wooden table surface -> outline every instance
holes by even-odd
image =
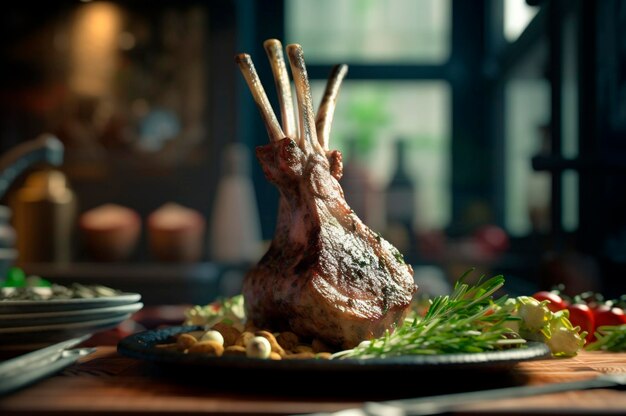
[[[301,414],[317,412],[330,412],[359,407],[366,401],[372,400],[372,392],[364,392],[361,397],[324,396],[309,390],[306,395],[285,394],[279,390],[272,393],[254,393],[254,390],[218,389],[155,372],[153,364],[119,355],[115,346],[99,346],[97,351],[54,376],[0,399],[0,415],[21,415],[25,414],[44,415],[123,414],[142,415],[191,414]],[[463,406],[452,413],[467,415],[509,415],[548,414],[552,415],[609,414],[626,414],[626,391],[607,389],[596,389],[486,402]],[[551,358],[520,363],[511,370],[521,380],[530,385],[587,379],[602,373],[626,373],[626,353],[582,352],[576,357],[564,359]],[[371,381],[372,389],[382,389],[396,380],[375,379]],[[241,380],[242,385],[257,382],[267,384],[274,383],[270,374],[265,380]],[[208,373],[202,376],[209,380],[212,375],[205,369],[198,369]],[[320,390],[325,385],[325,379],[319,381]],[[424,384],[430,379],[414,381]],[[332,380],[333,375],[329,373],[327,381]],[[296,385],[300,380],[292,380]]]

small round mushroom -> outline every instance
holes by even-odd
[[[232,325],[227,324],[222,322],[216,324],[210,329],[220,332],[224,339],[224,345],[225,347],[229,346],[234,345],[241,334],[239,330]]]
[[[207,331],[201,336],[200,341],[214,341],[218,343],[223,346],[224,344],[224,338],[222,334],[218,331],[214,330],[211,330]]]
[[[271,346],[271,351],[277,353],[282,356],[282,355],[286,355],[284,349],[280,346],[275,337],[271,332],[263,330],[259,330],[261,331],[256,331],[254,335],[263,337],[267,339]]]
[[[269,341],[265,337],[259,336],[255,336],[247,343],[246,350],[247,357],[252,358],[257,358],[266,359],[270,357],[271,350],[271,346]]]

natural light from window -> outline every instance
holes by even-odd
[[[443,228],[449,223],[451,214],[450,191],[450,107],[451,93],[448,83],[441,81],[403,82],[379,81],[345,81],[340,94],[334,119],[331,140],[333,147],[342,151],[347,171],[352,163],[359,164],[363,169],[363,174],[370,178],[374,191],[380,194],[388,184],[397,165],[395,152],[397,140],[406,140],[405,165],[417,188],[415,222],[418,229]],[[372,224],[374,229],[381,223],[384,212],[376,211],[381,203],[374,198],[369,208],[371,218],[366,218],[366,223]],[[312,92],[316,106],[321,98],[325,82],[317,81],[312,83]],[[359,213],[357,207],[353,207],[358,214],[367,217],[364,213]],[[348,194],[351,190],[345,189]]]
[[[504,36],[507,41],[511,42],[517,39],[539,10],[539,6],[531,6],[526,3],[526,0],[504,0]]]
[[[324,63],[357,62],[377,63],[386,62],[421,63],[443,63],[450,54],[451,5],[449,0],[405,0],[383,1],[361,0],[287,0],[285,4],[286,10],[286,37],[289,43],[298,43],[303,45],[308,62]]]
[[[505,148],[505,222],[507,230],[514,236],[524,236],[532,232],[543,233],[549,231],[551,226],[550,221],[551,177],[549,172],[535,172],[531,164],[532,157],[541,154],[545,156],[549,155],[550,143],[549,127],[550,101],[550,89],[547,81],[540,79],[515,79],[508,82],[505,88],[505,133],[506,137]]]

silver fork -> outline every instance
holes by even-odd
[[[95,351],[95,348],[80,348],[70,349],[87,339],[91,335],[86,335],[81,337],[68,340],[31,352],[22,355],[5,361],[0,364],[0,395],[6,394],[28,385],[47,376],[51,375],[73,363],[81,357],[89,354]]]

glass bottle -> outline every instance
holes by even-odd
[[[415,237],[414,228],[416,186],[414,181],[408,173],[405,160],[407,143],[404,139],[398,139],[395,143],[395,153],[396,161],[395,170],[389,183],[386,190],[386,237],[393,244],[405,255],[413,249]]]
[[[14,214],[13,219],[17,237],[18,264],[22,265],[27,263],[46,262],[66,263],[72,260],[74,247],[72,245],[78,206],[75,193],[69,186],[68,181],[64,173],[56,169],[43,169],[32,172],[27,178],[23,187],[15,192],[11,199],[11,208]]]
[[[222,175],[218,183],[214,207],[211,220],[209,243],[211,259],[218,262],[231,263],[250,262],[257,261],[261,253],[261,229],[256,197],[250,173],[250,152],[245,145],[238,143],[232,143],[225,149],[223,158]]]

